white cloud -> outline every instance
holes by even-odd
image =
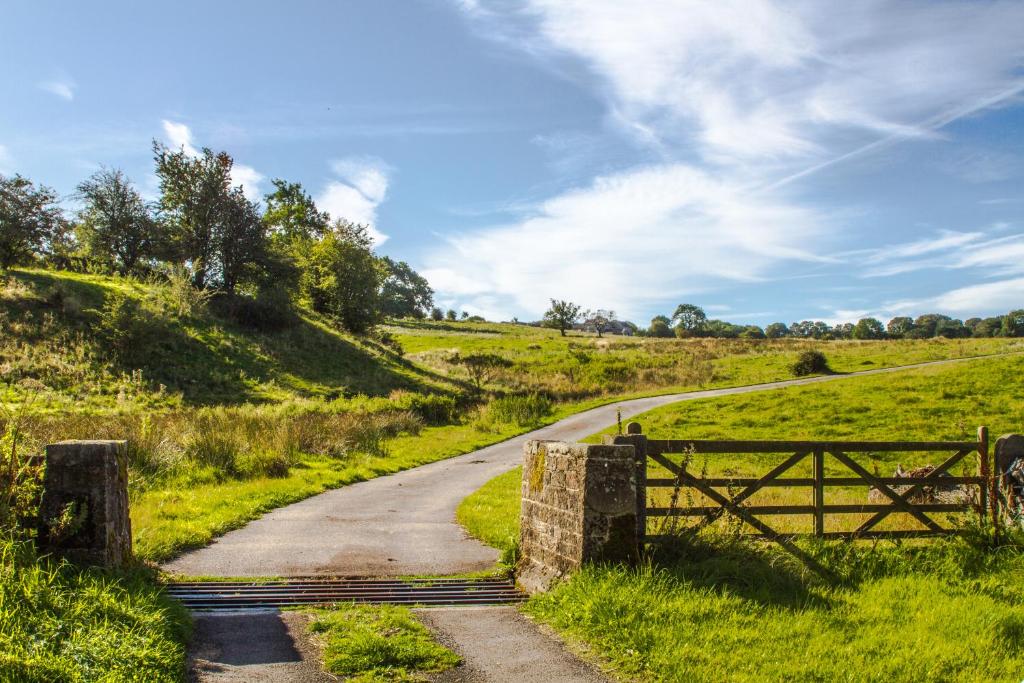
[[[651,147],[667,161],[653,167],[624,171],[544,201],[529,218],[454,238],[431,258],[429,274],[438,291],[471,299],[498,293],[505,305],[539,314],[550,296],[568,296],[590,304],[616,307],[628,313],[675,292],[715,286],[726,280],[756,279],[828,248],[831,233],[820,217],[779,193],[782,187],[815,172],[908,139],[937,140],[950,122],[1019,98],[1022,90],[1024,4],[1003,0],[980,6],[913,0],[828,3],[757,0],[665,0],[640,5],[609,0],[476,0],[457,3],[481,32],[558,70],[565,59],[584,65],[593,76],[611,121],[635,143]],[[899,258],[917,268],[975,240],[950,233],[898,247],[872,265],[877,272],[898,268]]]
[[[172,148],[182,150],[187,154],[191,156],[199,156],[200,152],[193,144],[193,136],[190,128],[184,123],[170,121],[165,119],[162,124],[166,141]]]
[[[59,79],[57,80],[45,81],[38,84],[39,88],[67,101],[72,101],[74,98],[74,89],[77,87],[74,82],[69,79]]]
[[[803,247],[818,237],[825,219],[810,211],[745,193],[741,185],[682,164],[670,164],[597,178],[592,185],[566,193],[542,203],[536,214],[525,221],[446,239],[446,244],[428,255],[424,274],[438,291],[459,297],[464,306],[484,309],[484,297],[499,311],[543,311],[550,297],[570,299],[589,307],[611,308],[627,316],[653,300],[705,290],[726,281],[754,282],[771,275],[780,262],[821,261]]]
[[[13,173],[14,164],[14,160],[7,147],[3,145],[0,145],[0,174],[9,174]]]
[[[232,185],[241,187],[243,193],[251,202],[259,201],[263,195],[260,186],[266,177],[251,166],[235,162],[232,167],[231,174]],[[164,119],[162,125],[166,141],[172,148],[183,150],[187,155],[195,157],[201,154],[200,150],[194,146],[193,133],[187,124]]]
[[[991,234],[1004,232],[1009,226],[1003,223],[994,223],[985,231],[964,232],[942,231],[938,235],[908,243],[887,246],[879,249],[863,250],[846,255],[851,263],[866,264],[865,277],[884,277],[927,269],[960,269],[975,268],[984,269],[987,275],[1005,276],[1024,272],[1024,234],[1014,234],[994,238]]]
[[[955,315],[969,316],[998,314],[1021,308],[1024,301],[1024,277],[973,285],[957,288],[927,299],[899,301],[886,305],[883,311],[895,314],[920,314],[930,312],[939,312]]]
[[[353,157],[331,161],[332,172],[340,179],[329,181],[316,199],[318,206],[329,213],[334,218],[340,218],[367,226],[376,247],[382,245],[389,237],[376,229],[377,207],[385,200],[389,184],[390,168],[378,159],[363,157]]]

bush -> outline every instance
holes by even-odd
[[[409,409],[429,425],[441,425],[454,423],[458,418],[458,405],[455,399],[450,396],[434,394],[425,395],[415,394],[409,402]]]
[[[101,308],[88,311],[96,316],[93,332],[101,352],[125,366],[136,367],[144,365],[148,359],[151,343],[167,338],[168,328],[167,321],[162,316],[146,307],[136,300],[120,293],[107,296]]]
[[[535,393],[533,394],[508,396],[496,399],[489,404],[488,413],[494,421],[508,424],[513,423],[520,426],[527,426],[536,424],[543,418],[551,414],[553,407],[551,400],[544,396]]]
[[[808,350],[801,353],[791,368],[792,373],[798,377],[816,374],[831,373],[826,357],[822,352],[815,350]]]

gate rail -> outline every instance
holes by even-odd
[[[827,539],[901,538],[955,534],[959,530],[941,525],[930,514],[974,511],[998,521],[998,495],[990,495],[994,490],[990,460],[987,427],[979,427],[977,441],[782,441],[651,439],[642,434],[639,423],[629,423],[627,434],[606,438],[607,443],[634,445],[637,463],[637,513],[639,537],[648,542],[664,541],[673,536],[646,533],[649,517],[701,517],[698,523],[685,529],[692,534],[728,514],[757,531],[743,536],[765,538],[779,543],[795,554],[806,555],[788,540],[795,536],[809,535]],[[789,457],[761,477],[704,477],[688,471],[686,460],[678,464],[667,458],[667,454],[753,454],[758,453],[790,453]],[[953,452],[925,476],[891,477],[875,476],[850,457],[847,453],[884,452],[948,452]],[[812,487],[812,505],[750,505],[745,502],[766,487]],[[648,507],[648,490],[658,488],[687,489],[698,492],[716,505]],[[875,489],[887,500],[883,503],[829,504],[825,502],[826,486],[866,486]],[[766,515],[812,515],[814,532],[780,532],[759,517]],[[959,502],[915,502],[915,497],[937,485],[963,492],[976,487],[977,497],[962,495]],[[826,531],[825,515],[875,513],[852,531]],[[908,514],[925,527],[921,529],[877,530],[877,525],[896,511]],[[973,454],[977,457],[977,475],[953,476],[948,470]],[[850,470],[851,476],[825,476],[825,461],[829,456]],[[780,477],[809,457],[812,462],[812,477]],[[673,476],[652,478],[647,477],[649,460],[659,464]]]

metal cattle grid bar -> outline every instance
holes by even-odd
[[[492,605],[522,602],[526,597],[509,579],[424,579],[394,580],[310,579],[304,578],[292,580],[278,580],[262,582],[173,582],[165,585],[166,594],[181,601],[185,607],[195,611],[257,609],[293,606],[319,606],[347,602],[382,604],[436,606],[451,605]]]

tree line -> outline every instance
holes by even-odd
[[[621,328],[629,328],[634,335],[651,337],[776,339],[785,337],[825,340],[853,339],[858,340],[990,337],[1024,337],[1024,309],[1013,310],[1004,315],[984,318],[976,317],[962,320],[938,313],[929,313],[917,317],[897,316],[884,324],[878,319],[870,317],[853,322],[830,325],[823,321],[806,320],[789,324],[776,322],[763,327],[756,325],[741,325],[709,318],[701,307],[694,304],[685,303],[677,306],[671,317],[664,315],[655,316],[645,330],[627,322],[620,323]],[[563,336],[567,330],[573,329],[591,314],[572,302],[552,299],[550,308],[545,312],[542,324],[560,331]],[[608,317],[597,316],[606,332],[610,323]]]
[[[36,184],[21,175],[0,176],[0,271],[19,265],[45,265],[61,269],[145,277],[166,275],[173,271],[186,273],[194,288],[230,298],[245,297],[285,307],[299,301],[336,320],[346,330],[361,335],[386,317],[426,317],[433,307],[433,292],[427,281],[404,262],[375,254],[368,228],[320,210],[301,184],[276,178],[263,203],[251,201],[230,181],[234,161],[229,154],[205,148],[197,156],[153,142],[153,154],[160,195],[156,202],[146,202],[121,169],[101,169],[79,184],[73,197],[82,207],[69,216],[60,206],[60,198],[51,188]]]

